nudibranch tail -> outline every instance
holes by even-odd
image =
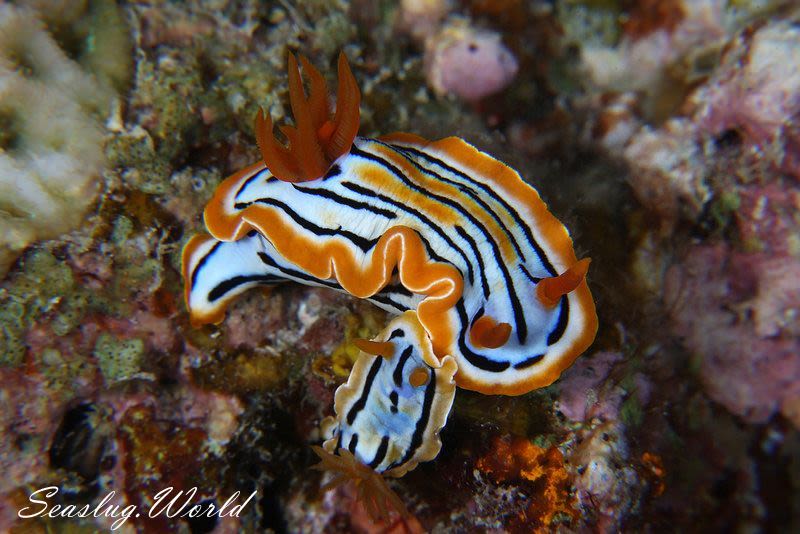
[[[295,127],[283,125],[279,128],[287,139],[288,145],[281,144],[274,136],[272,118],[262,110],[256,115],[255,126],[256,137],[264,162],[274,176],[283,182],[297,183],[315,180],[324,176],[336,160],[350,149],[357,134],[360,118],[360,92],[345,55],[341,52],[338,63],[339,76],[336,113],[331,117],[326,83],[321,73],[304,57],[299,56],[310,86],[308,98],[305,92],[297,61],[293,54],[289,54],[288,67],[290,102],[295,122]]]
[[[415,312],[406,312],[390,322],[376,341],[394,344],[393,356],[389,359],[362,352],[354,366],[347,383],[337,388],[334,404],[336,418],[328,418],[323,423],[323,431],[330,437],[322,446],[331,454],[342,449],[350,452],[362,463],[384,476],[398,477],[413,469],[421,462],[435,458],[441,447],[439,432],[445,424],[453,402],[455,391],[454,377],[457,367],[452,357],[446,356],[440,360],[433,352],[431,343]]]
[[[585,279],[591,259],[585,258],[576,262],[560,275],[543,279],[537,284],[536,289],[537,298],[544,306],[552,308],[557,305],[563,296],[575,290],[581,282]]]

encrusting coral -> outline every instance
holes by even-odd
[[[510,518],[507,527],[513,532],[533,527],[536,532],[543,532],[556,527],[563,520],[578,518],[578,513],[575,504],[575,497],[571,493],[570,480],[561,451],[555,447],[542,448],[524,438],[506,436],[493,441],[490,453],[478,459],[475,467],[498,484],[516,483],[528,488],[527,497],[519,503],[524,510]]]

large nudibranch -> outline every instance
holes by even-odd
[[[331,115],[324,78],[305,58],[300,58],[311,88],[307,98],[295,58],[289,60],[290,101],[297,127],[282,127],[288,147],[274,139],[271,120],[260,113],[256,120],[256,133],[263,160],[232,175],[221,184],[203,213],[210,236],[195,236],[184,248],[185,299],[194,325],[222,321],[229,301],[250,287],[292,281],[335,289],[370,301],[401,318],[373,342],[362,342],[362,354],[348,383],[336,394],[339,424],[334,443],[358,452],[359,461],[376,464],[376,470],[401,474],[439,450],[429,443],[444,423],[453,393],[431,389],[454,373],[457,386],[489,394],[517,395],[550,384],[592,343],[598,326],[594,305],[585,278],[589,259],[577,260],[567,229],[550,213],[536,191],[512,169],[457,137],[432,142],[411,134],[396,133],[376,139],[357,137],[360,93],[344,56],[340,55],[337,111]],[[383,412],[391,409],[393,392],[402,398],[417,390],[419,397],[403,408],[405,424],[382,422],[384,434],[370,421],[349,420],[354,400]],[[428,369],[427,387],[408,385],[422,380],[421,370],[415,377],[404,372],[394,387],[389,372],[407,349],[418,369]],[[422,452],[407,457],[410,441],[380,455],[383,440],[409,440],[408,431],[417,428],[426,442]],[[428,391],[434,391],[427,409],[437,405],[436,418],[421,421]],[[402,338],[391,338],[394,331],[406,332]]]

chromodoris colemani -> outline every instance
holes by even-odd
[[[335,289],[372,302],[398,316],[376,340],[361,342],[362,353],[349,380],[336,394],[336,419],[327,449],[348,448],[359,460],[383,473],[400,475],[439,452],[438,432],[445,423],[453,398],[452,378],[458,386],[488,394],[518,395],[549,384],[592,343],[598,326],[595,307],[585,279],[589,261],[577,259],[567,229],[550,213],[536,191],[506,165],[455,136],[431,142],[413,134],[397,133],[375,139],[358,137],[360,94],[345,57],[340,55],[336,112],[332,115],[324,77],[304,58],[300,57],[310,88],[307,97],[295,58],[289,59],[289,90],[296,127],[280,127],[289,145],[280,144],[272,134],[272,121],[261,112],[256,119],[256,136],[263,159],[231,176],[220,185],[203,213],[210,235],[196,236],[184,248],[185,299],[194,325],[222,321],[229,301],[251,287],[290,281]]]

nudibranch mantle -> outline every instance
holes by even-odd
[[[409,134],[395,134],[378,139],[356,138],[349,152],[339,157],[322,178],[300,184],[281,181],[273,176],[262,162],[242,170],[222,183],[205,210],[205,222],[212,237],[196,237],[185,247],[186,298],[194,323],[220,322],[230,299],[252,286],[288,280],[337,289],[371,301],[394,314],[416,309],[438,357],[452,355],[458,364],[457,385],[485,393],[521,394],[553,382],[593,340],[598,325],[593,300],[584,279],[553,306],[544,305],[536,296],[537,283],[557,276],[578,263],[567,230],[549,211],[537,193],[511,168],[454,136],[433,143]],[[510,324],[506,342],[492,349],[475,342],[474,325],[485,316],[495,325]]]

